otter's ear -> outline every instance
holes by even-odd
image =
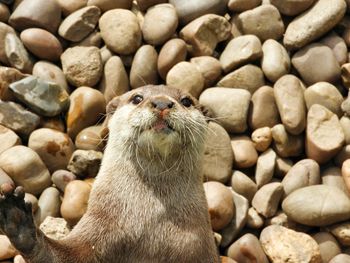
[[[120,102],[119,97],[115,97],[107,104],[106,109],[106,117],[103,123],[102,124],[102,129],[100,133],[101,138],[107,138],[109,132],[108,125],[109,120],[112,115],[118,107],[119,103]]]

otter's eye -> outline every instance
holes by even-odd
[[[182,99],[180,100],[182,101],[180,101],[183,106],[188,107],[192,106],[193,104],[193,102],[190,98],[186,97]]]
[[[143,96],[141,95],[135,95],[132,99],[132,101],[131,99],[132,103],[136,105],[142,102],[143,100]]]

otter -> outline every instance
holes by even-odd
[[[197,100],[190,95],[175,88],[161,85],[159,86],[147,86],[133,90],[113,99],[107,106],[106,128],[108,132],[108,138],[101,166],[90,195],[87,211],[67,237],[62,240],[53,240],[44,235],[34,224],[30,203],[24,203],[24,190],[20,185],[15,189],[9,184],[1,186],[0,203],[0,230],[7,235],[14,246],[29,263],[102,263],[106,262],[119,263],[148,263],[169,262],[184,263],[188,262],[215,263],[221,261],[211,228],[208,210],[201,177],[201,162],[207,125],[207,121]]]

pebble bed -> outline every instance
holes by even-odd
[[[347,95],[350,84],[350,68],[348,48],[350,41],[350,0],[67,0],[0,0],[0,184],[11,183],[24,186],[26,193],[25,200],[32,203],[35,221],[46,234],[54,238],[63,238],[85,213],[88,197],[103,156],[104,143],[101,133],[106,104],[114,97],[146,84],[169,84],[191,93],[211,114],[203,164],[204,187],[207,198],[213,231],[224,262],[252,263],[285,262],[292,263],[311,262],[350,263],[350,100]],[[0,262],[25,262],[4,235],[0,235]]]

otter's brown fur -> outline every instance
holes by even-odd
[[[146,263],[169,262],[214,263],[219,262],[219,256],[211,229],[200,169],[206,126],[205,118],[200,111],[199,106],[194,98],[176,89],[163,86],[147,86],[129,92],[113,100],[108,107],[108,123],[109,137],[101,167],[90,196],[87,212],[64,240],[56,241],[48,238],[38,230],[34,247],[22,254],[31,263],[85,263],[110,262],[131,263],[139,262]],[[188,106],[188,102],[194,103]]]

